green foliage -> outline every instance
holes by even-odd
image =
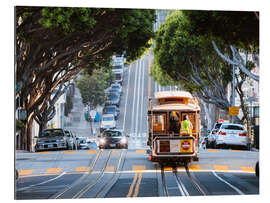
[[[168,77],[176,83],[181,85],[185,89],[191,92],[195,92],[202,89],[206,86],[212,84],[208,77],[207,72],[214,78],[218,76],[222,76],[223,83],[227,84],[231,79],[232,75],[231,72],[231,68],[218,57],[213,48],[209,39],[202,36],[193,35],[188,32],[189,28],[189,20],[183,15],[182,11],[177,11],[168,17],[167,18],[166,23],[162,24],[156,35],[156,43],[154,51],[155,61],[152,67],[151,75],[155,78],[157,78],[165,84],[167,83]],[[189,77],[196,74],[192,68],[191,64],[195,66],[198,70],[198,76],[204,81],[199,84],[194,83]]]
[[[104,90],[109,87],[111,81],[114,79],[111,70],[106,69],[102,68],[104,69],[94,70],[91,76],[88,74],[83,74],[76,82],[77,86],[79,89],[82,96],[83,102],[85,104],[90,103],[91,107],[95,107],[98,105],[102,105],[105,101],[106,95]]]
[[[255,17],[255,12],[241,11],[201,11],[199,10],[193,11],[186,10],[182,12],[186,16],[190,22],[190,33],[197,35],[203,35],[210,38],[214,39],[223,40],[225,43],[233,45],[249,50],[252,46],[253,50],[258,49],[259,45],[259,20]]]
[[[17,119],[16,120],[16,132],[24,128],[25,126],[23,122]]]
[[[71,111],[73,107],[72,96],[69,94],[67,94],[66,97],[66,102],[64,108],[64,115],[67,116],[68,116],[68,115]]]

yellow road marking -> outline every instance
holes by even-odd
[[[49,154],[51,152],[47,151],[42,151],[44,152],[36,152],[39,154]]]
[[[90,170],[90,167],[76,167],[76,172],[85,172]]]
[[[32,174],[33,170],[19,170],[19,176],[24,175],[28,175]]]
[[[224,165],[213,165],[213,166],[215,170],[224,171],[228,171],[228,166]]]
[[[57,174],[61,173],[62,169],[63,168],[48,168],[46,172],[46,174]]]
[[[191,165],[190,164],[189,169],[194,171],[201,170],[200,165]]]
[[[242,150],[229,150],[232,152],[242,152]]]
[[[76,152],[72,150],[66,150],[68,151],[63,151],[62,154],[71,154]]]
[[[146,150],[136,150],[136,153],[146,153]]]
[[[253,167],[241,166],[240,169],[241,167],[242,171],[249,172],[255,172],[255,169]]]
[[[95,153],[96,153],[96,150],[88,150],[88,153],[92,153],[90,154]]]
[[[142,172],[141,170],[139,177],[139,178],[137,182],[133,196],[133,197],[137,197],[139,192],[140,185],[142,178]]]
[[[219,150],[209,149],[208,148],[207,152],[219,152]]]
[[[130,197],[132,193],[133,189],[137,179],[138,173],[139,172],[136,172],[133,179],[132,183],[129,189],[129,191],[126,197]]]
[[[164,167],[164,171],[172,171],[172,167],[166,167],[168,166]]]
[[[146,166],[143,166],[135,165],[133,166],[132,167],[132,171],[139,171],[146,170]]]
[[[107,166],[106,171],[110,171],[110,172],[114,171],[114,166]]]

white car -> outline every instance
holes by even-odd
[[[106,129],[112,129],[116,128],[116,124],[115,117],[113,114],[104,114],[102,117],[100,129],[102,131]]]
[[[217,148],[218,147],[222,145],[229,146],[227,145],[234,146],[241,146],[247,148],[248,146],[248,136],[244,126],[239,124],[227,123],[223,123],[217,133],[217,137],[215,143]]]
[[[120,84],[116,83],[117,84],[111,84],[111,85],[110,89],[115,90],[117,90],[120,94],[121,96],[122,94],[122,86]]]
[[[210,132],[207,138],[207,140],[206,147],[208,148],[210,147],[215,148],[215,144],[217,136],[217,133],[220,128],[223,122],[224,123],[228,123],[228,121],[220,120],[218,120],[215,124],[213,128]]]

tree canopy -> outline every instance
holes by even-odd
[[[203,35],[212,39],[216,39],[221,40],[228,44],[234,45],[243,49],[250,50],[251,47],[254,51],[259,48],[259,21],[257,17],[255,12],[247,11],[216,11],[184,10],[183,13],[186,16],[190,23],[189,28],[189,32],[195,35]]]
[[[164,79],[168,77],[177,83],[180,84],[183,89],[195,93],[207,102],[216,104],[221,108],[227,110],[229,106],[229,102],[226,97],[225,89],[232,78],[232,72],[230,67],[220,58],[217,55],[211,44],[210,39],[203,36],[199,36],[188,33],[189,20],[185,17],[181,11],[177,11],[167,18],[165,23],[162,24],[156,35],[156,44],[154,50],[154,63],[150,72],[158,78],[162,78],[158,75],[165,75]],[[220,41],[219,45],[223,45]],[[161,72],[164,74],[157,74]]]
[[[90,72],[95,69],[106,66],[109,62],[109,58],[115,53],[124,53],[127,60],[131,61],[142,55],[147,48],[151,46],[149,40],[154,34],[152,29],[155,18],[155,10],[102,8],[67,8],[45,7],[31,7],[17,6],[16,12],[16,90],[23,104],[23,108],[27,110],[29,126],[34,116],[42,113],[47,108],[50,96],[56,87],[72,79],[76,78],[79,73],[86,69]],[[29,129],[28,124],[25,128]],[[29,144],[31,139],[28,139]]]

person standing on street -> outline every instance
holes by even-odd
[[[191,122],[189,120],[188,115],[184,115],[183,120],[181,123],[180,132],[180,136],[190,136],[192,135],[192,131],[193,127]]]

